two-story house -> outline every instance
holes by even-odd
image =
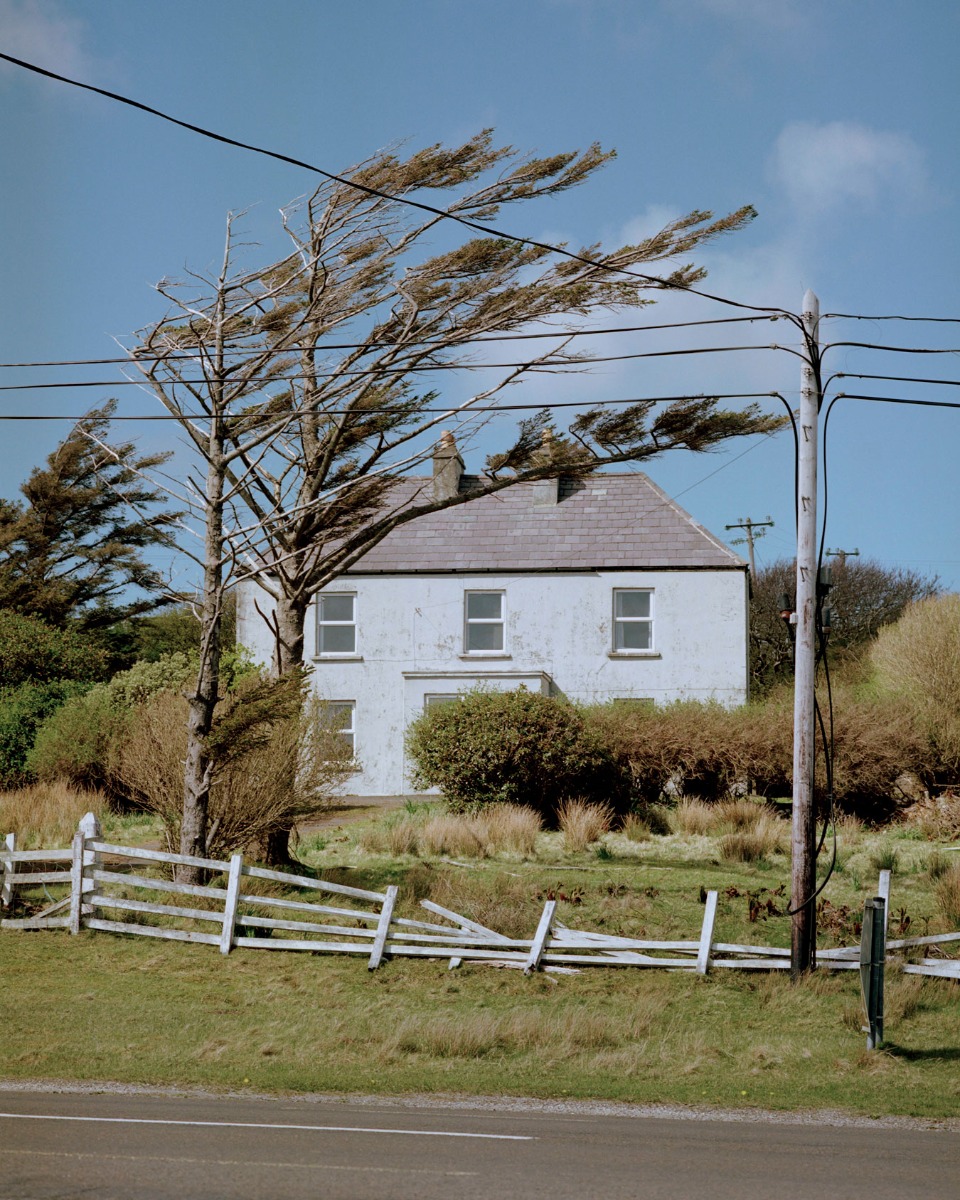
[[[404,744],[406,726],[429,705],[445,703],[477,685],[508,690],[518,686],[579,701],[713,699],[730,706],[747,699],[748,583],[746,564],[638,471],[520,484],[492,495],[431,514],[399,527],[317,596],[304,647],[318,693],[330,703],[362,767],[349,786],[362,795],[398,795],[410,790]],[[263,609],[265,596],[248,586],[238,604],[238,639],[262,661],[269,661],[272,641],[253,600]],[[435,458],[432,485],[441,497],[471,482],[448,438]],[[418,478],[401,482],[413,497],[432,482]]]

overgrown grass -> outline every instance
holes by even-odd
[[[443,962],[391,961],[370,975],[361,958],[236,950],[226,959],[209,948],[103,934],[15,933],[0,932],[0,1071],[8,1078],[96,1079],[279,1091],[501,1093],[792,1109],[818,1107],[936,1117],[960,1114],[960,1008],[956,983],[887,975],[887,1049],[865,1053],[857,972],[820,973],[794,986],[785,976],[720,970],[704,978],[667,972],[591,969],[572,976],[534,975],[470,964],[450,973]],[[437,852],[439,810],[425,805],[330,830],[300,846],[307,862],[330,880],[381,890],[390,883],[400,885],[399,916],[423,915],[418,902],[427,897],[512,937],[531,937],[546,900],[556,900],[563,924],[633,937],[696,938],[701,927],[705,889],[718,890],[717,940],[788,946],[789,863],[773,852],[754,862],[720,860],[723,837],[754,835],[767,821],[780,833],[787,825],[751,800],[749,808],[714,812],[711,833],[604,833],[607,858],[565,848],[563,832],[540,832],[520,814],[487,809],[491,823],[480,835],[476,816],[458,818],[457,829],[473,829],[483,852]],[[906,830],[870,831],[838,826],[844,870],[829,881],[820,945],[856,942],[856,918],[877,884],[874,864],[885,846],[899,855],[891,899],[893,934],[935,932],[960,925],[960,912],[943,899],[951,879],[960,904],[960,866]],[[134,826],[115,840],[142,840],[147,830]],[[935,853],[949,866],[930,870]]]
[[[42,936],[4,932],[0,947],[6,985],[0,994],[0,1033],[4,1077],[102,1080],[264,1091],[365,1093],[458,1092],[786,1109],[822,1108],[941,1117],[960,1114],[960,1083],[956,1069],[960,1024],[955,985],[936,980],[890,980],[887,993],[889,1046],[882,1053],[865,1053],[856,973],[817,976],[797,986],[784,977],[725,972],[703,978],[664,973],[599,970],[562,978],[469,966],[452,975],[438,963],[392,962],[371,975],[357,959],[236,951],[227,959],[206,948],[85,934],[75,938],[53,931]]]
[[[65,847],[69,844],[80,820],[89,810],[101,820],[108,809],[106,797],[101,793],[76,788],[62,781],[53,781],[48,783],[37,783],[7,792],[0,792],[0,838],[11,832],[16,834],[18,847],[25,849],[40,847]]]

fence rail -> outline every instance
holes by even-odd
[[[89,813],[80,824],[69,849],[17,850],[14,834],[8,834],[0,854],[0,906],[10,910],[17,889],[44,886],[51,904],[30,918],[0,918],[1,929],[65,928],[76,934],[83,929],[217,946],[223,955],[239,949],[363,955],[372,971],[389,957],[448,959],[452,968],[466,961],[494,963],[523,970],[577,970],[586,967],[665,969],[702,974],[717,968],[772,971],[790,969],[790,949],[715,941],[718,892],[707,892],[700,937],[686,940],[640,939],[569,928],[556,919],[556,900],[547,900],[532,938],[511,938],[426,899],[420,904],[433,921],[396,916],[397,887],[389,887],[383,893],[245,864],[239,853],[226,862],[119,845],[102,840],[96,819]],[[902,960],[902,953],[960,943],[960,931],[887,941],[888,966],[899,965],[905,973],[960,980],[960,959]],[[817,950],[818,966],[832,970],[859,970],[859,946]],[[195,885],[145,872],[163,867],[195,867],[215,877],[213,882]],[[256,891],[261,884],[281,884],[288,894],[280,896]],[[881,872],[878,893],[889,899],[890,872]],[[66,894],[55,899],[49,889],[65,889]],[[184,896],[199,902],[195,907],[183,901]]]

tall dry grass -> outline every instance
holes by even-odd
[[[953,929],[960,930],[960,863],[954,863],[937,881],[935,889],[935,899],[940,913],[947,925]]]
[[[716,824],[716,815],[713,806],[701,800],[690,798],[686,798],[681,800],[669,815],[672,830],[676,833],[698,836],[708,835],[713,832]]]
[[[540,814],[528,807],[505,804],[496,804],[470,814],[446,813],[422,816],[403,814],[365,829],[358,840],[361,848],[377,853],[478,858],[504,853],[511,853],[529,857],[535,854],[537,838],[543,828]]]
[[[760,809],[759,814],[752,825],[734,830],[721,836],[719,846],[721,857],[727,862],[757,862],[782,850],[786,823],[774,813]]]
[[[63,848],[68,846],[80,820],[88,812],[93,812],[100,820],[107,810],[107,800],[103,793],[76,788],[61,780],[30,785],[0,794],[0,838],[10,832],[15,833],[19,848]]]
[[[609,805],[601,803],[591,803],[581,800],[571,800],[562,804],[557,813],[559,827],[563,835],[565,849],[570,853],[581,852],[600,839],[611,827],[614,815],[613,809]]]

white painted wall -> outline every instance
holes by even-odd
[[[356,702],[356,750],[363,769],[346,785],[350,792],[366,795],[402,794],[411,790],[403,748],[404,730],[423,709],[425,695],[463,691],[480,683],[497,688],[526,687],[588,703],[617,698],[651,698],[660,704],[680,699],[716,699],[728,707],[745,702],[747,682],[747,604],[745,571],[721,570],[393,576],[345,576],[325,590],[356,594],[356,654],[348,657],[318,657],[315,620],[311,617],[306,633],[305,656],[314,667],[315,688],[325,700]],[[654,651],[618,655],[613,652],[613,589],[652,588],[654,593]],[[501,589],[506,593],[506,639],[503,654],[464,653],[464,591]],[[238,639],[262,663],[271,660],[271,641],[267,627],[253,606],[254,588],[248,587],[238,600]],[[267,597],[258,591],[259,606],[269,612]]]

